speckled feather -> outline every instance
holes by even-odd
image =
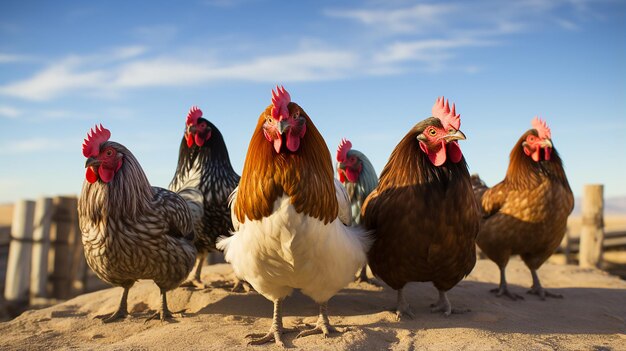
[[[536,130],[531,129],[520,138],[511,152],[509,168],[504,180],[488,190],[483,187],[475,187],[475,192],[480,203],[484,216],[477,242],[482,251],[492,260],[501,267],[505,267],[511,255],[519,254],[530,269],[537,269],[549,258],[560,243],[566,231],[567,219],[573,208],[574,198],[557,151],[553,148],[550,161],[535,162],[523,152],[522,143],[530,133],[537,136]]]
[[[178,195],[162,188],[151,187],[141,167],[130,151],[120,144],[111,141],[101,144],[101,149],[111,146],[119,153],[123,155],[123,164],[113,179],[108,183],[98,181],[92,184],[85,180],[78,205],[79,221],[87,263],[101,279],[114,285],[129,287],[138,279],[151,279],[161,288],[168,290],[175,288],[187,277],[193,265],[196,253],[193,243],[194,233],[190,212],[185,201]]]
[[[475,264],[475,239],[479,228],[479,218],[477,205],[473,196],[469,173],[464,159],[457,163],[447,160],[442,166],[436,167],[429,160],[426,154],[421,151],[416,138],[429,124],[441,125],[438,119],[432,117],[415,125],[395,148],[381,175],[378,186],[367,199],[362,210],[363,222],[367,228],[374,230],[375,241],[368,255],[368,261],[373,273],[395,289],[401,289],[407,282],[420,281],[432,281],[439,290],[448,291],[472,270]]]
[[[233,229],[230,217],[230,210],[228,202],[228,197],[237,186],[240,179],[239,175],[233,170],[225,143],[222,135],[214,124],[207,122],[213,132],[211,137],[201,148],[195,144],[189,148],[184,137],[181,142],[178,165],[175,175],[169,186],[170,190],[181,194],[194,206],[201,209],[201,216],[195,220],[195,225],[197,238],[196,243],[199,251],[208,251],[215,248],[216,239],[220,236],[228,236]],[[186,197],[185,193],[193,193],[194,188],[202,194],[201,199],[192,195]]]

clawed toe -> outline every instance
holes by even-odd
[[[295,338],[299,338],[317,334],[323,334],[323,337],[326,338],[331,334],[329,333],[338,333],[337,329],[330,325],[319,324],[314,327],[314,328],[302,331]]]
[[[415,319],[415,315],[413,311],[412,311],[410,307],[407,307],[403,308],[398,308],[396,311],[396,321],[400,321],[407,318],[412,320]]]
[[[101,319],[103,323],[109,323],[120,320],[125,319],[128,315],[127,311],[122,311],[122,312],[118,310],[112,314],[108,314],[100,315],[95,316],[94,319]]]
[[[161,321],[162,322],[166,321],[170,322],[174,322],[176,317],[177,318],[183,318],[184,316],[183,312],[172,313],[169,311],[158,311],[148,317],[144,323],[146,323],[149,321],[157,319]]]
[[[209,287],[208,285],[203,282],[199,279],[194,279],[183,282],[180,286],[183,287],[194,287],[198,289],[205,289]]]
[[[520,295],[513,293],[511,293],[508,289],[504,288],[505,289],[499,288],[494,288],[496,289],[491,289],[490,292],[494,293],[498,297],[505,296],[509,298],[514,301],[519,300],[524,300],[524,297]]]
[[[539,296],[540,299],[544,301],[546,300],[546,297],[554,298],[558,298],[562,299],[564,295],[552,293],[542,288],[534,288],[534,287],[527,291],[527,294],[535,295]]]

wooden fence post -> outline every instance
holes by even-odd
[[[48,254],[50,246],[50,229],[53,210],[53,203],[51,198],[41,198],[36,201],[34,220],[32,266],[30,289],[30,297],[47,297],[48,269]]]
[[[71,197],[66,197],[60,196],[53,199],[54,207],[53,223],[51,229],[51,248],[49,258],[49,269],[52,297],[59,299],[67,299],[71,297],[72,281],[71,275],[72,261],[73,256],[70,247],[70,237],[72,230],[72,211],[76,211],[76,199]]]
[[[7,266],[6,282],[4,294],[7,302],[22,303],[28,303],[32,252],[33,224],[35,205],[35,201],[24,200],[16,202],[13,214],[13,220],[11,228],[11,234],[12,238],[9,249],[9,254]]]
[[[603,193],[603,185],[599,184],[594,184],[590,185],[585,185],[583,194],[582,205],[582,222],[580,239],[579,258],[579,266],[586,268],[592,267],[599,268],[602,260],[603,243],[604,235],[604,229],[603,210],[604,206]]]

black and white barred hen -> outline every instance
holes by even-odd
[[[148,319],[158,318],[162,320],[173,317],[167,306],[166,291],[176,288],[187,277],[193,266],[196,250],[193,243],[194,235],[193,221],[186,201],[180,196],[166,189],[151,186],[139,163],[130,151],[121,144],[108,140],[111,133],[100,125],[89,133],[83,145],[83,153],[87,160],[85,166],[87,170],[78,205],[79,221],[87,263],[99,278],[111,284],[125,288],[117,311],[105,318],[103,322],[109,322],[128,316],[127,301],[128,291],[138,279],[149,279],[154,281],[160,289],[162,299],[160,309]]]
[[[194,105],[187,115],[185,132],[181,143],[177,168],[169,188],[185,198],[194,212],[196,237],[196,246],[198,251],[192,279],[185,285],[194,285],[200,288],[207,287],[201,280],[201,273],[203,264],[208,252],[215,249],[216,239],[221,236],[229,236],[233,229],[228,198],[231,193],[238,185],[240,176],[233,170],[223,136],[214,124],[202,117],[202,111]],[[242,282],[237,281],[234,290],[243,288]]]

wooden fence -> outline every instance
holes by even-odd
[[[0,227],[0,291],[4,291],[4,298],[10,303],[26,305],[40,299],[67,299],[86,291],[89,270],[84,257],[77,215],[77,198],[72,196],[62,196],[53,198],[42,198],[35,201],[25,200],[17,202],[12,209],[12,219],[11,226]],[[578,252],[579,265],[583,267],[601,267],[603,251],[607,249],[626,249],[626,231],[604,233],[603,185],[585,185],[582,203],[582,224],[580,236],[567,234],[559,250],[564,253],[570,263]],[[209,264],[223,262],[222,254],[212,254],[208,261]]]
[[[0,272],[6,272],[4,282],[4,296],[8,303],[16,305],[28,305],[40,299],[68,299],[85,291],[88,270],[84,257],[80,231],[78,227],[77,198],[61,196],[53,198],[41,198],[36,201],[24,200],[17,202],[13,208],[13,217],[10,229],[10,244],[5,255],[0,251],[0,257],[7,257],[4,266],[0,258],[0,268],[5,268]],[[7,236],[5,231],[4,235],[0,235],[4,240],[0,242],[0,250],[4,249]]]

